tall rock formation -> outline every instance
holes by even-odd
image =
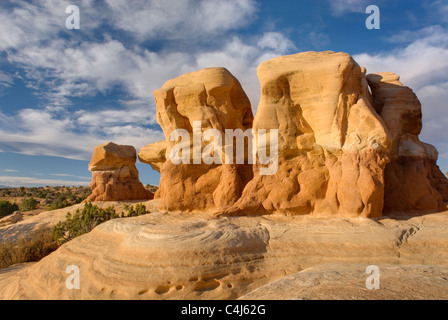
[[[212,68],[186,74],[165,83],[161,89],[154,91],[157,108],[157,120],[164,132],[166,139],[142,148],[138,157],[162,173],[159,192],[161,210],[208,211],[219,214],[240,215],[265,214],[273,213],[376,217],[385,213],[421,213],[446,209],[444,201],[448,201],[448,181],[436,166],[437,152],[434,147],[419,141],[418,136],[421,129],[421,107],[414,93],[398,81],[398,76],[390,73],[366,75],[366,70],[357,64],[349,54],[328,52],[307,52],[275,58],[261,63],[257,70],[261,88],[261,97],[253,124],[249,101],[239,83],[225,68]],[[248,142],[244,146],[244,164],[206,164],[195,152],[194,136],[198,139],[200,149],[213,156],[226,158],[230,149],[234,158],[237,151],[232,139],[224,139],[218,148],[211,148],[210,128],[225,138],[228,129],[252,130],[255,161],[250,163],[251,155]],[[188,163],[173,163],[172,154],[182,154],[188,158]],[[181,134],[171,135],[182,128],[187,138]],[[264,162],[270,156],[271,162]]]
[[[205,164],[201,159],[201,154],[210,141],[204,141],[203,133],[210,129],[221,137],[225,136],[225,129],[240,129],[244,131],[252,126],[253,117],[250,102],[237,79],[225,68],[210,68],[186,74],[166,82],[161,89],[154,91],[157,109],[157,121],[162,128],[166,138],[165,142],[159,142],[143,147],[138,154],[141,161],[149,163],[154,167],[160,170],[161,176],[160,185],[156,195],[160,200],[160,210],[212,210],[229,206],[238,200],[245,185],[251,177],[251,167],[243,164]],[[173,147],[183,145],[189,153],[184,162],[175,164],[170,160],[162,162],[166,159],[171,159],[170,154]],[[198,136],[199,163],[196,163],[193,139],[194,135]],[[184,139],[170,138],[171,134],[178,132],[185,133]],[[212,155],[216,150],[208,152]],[[221,150],[225,149],[224,143]]]
[[[138,177],[138,171],[135,166],[137,157],[135,147],[126,145],[119,145],[109,142],[102,145],[96,146],[89,164],[89,169],[92,173],[92,181],[90,185],[92,193],[85,201],[108,201],[131,200],[147,200],[152,199],[154,195],[143,186]]]
[[[280,212],[291,214],[315,214],[374,217],[381,216],[384,196],[384,186],[383,173],[391,143],[390,136],[382,120],[372,107],[365,77],[365,69],[361,67],[346,53],[323,52],[306,52],[293,55],[275,58],[262,63],[257,70],[261,85],[261,97],[254,123],[255,137],[260,129],[278,129],[278,171],[272,175],[259,175],[259,164],[254,166],[254,178],[246,187],[241,198],[229,212],[254,214]]]
[[[392,148],[389,154],[391,161],[387,164],[385,172],[385,198],[384,213],[405,214],[419,212],[434,212],[447,208],[443,201],[448,201],[448,181],[436,164],[438,152],[432,145],[421,142],[418,137],[422,128],[422,114],[420,102],[412,90],[399,81],[399,76],[393,73],[379,73],[366,75],[371,88],[376,111],[383,119],[391,135],[393,143]]]

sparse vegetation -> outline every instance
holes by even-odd
[[[129,217],[138,216],[143,215],[148,213],[148,212],[145,205],[141,203],[137,203],[139,204],[136,204],[135,209],[134,208],[131,204],[131,206],[127,206],[127,205],[123,208],[127,211],[128,211],[126,215],[124,216]]]
[[[145,188],[153,193],[154,193],[158,190],[158,186],[155,186],[148,184],[145,186]]]
[[[9,202],[10,201],[0,201],[0,218],[4,217],[11,214],[15,211],[19,210],[19,206],[17,204]]]
[[[53,229],[54,240],[62,244],[74,238],[91,231],[95,226],[111,219],[118,218],[114,208],[110,207],[102,209],[95,205],[92,205],[90,202],[85,204],[82,211],[77,210],[73,216],[68,212],[66,217],[66,221],[59,222]]]
[[[87,202],[81,212],[78,208],[73,216],[68,212],[66,216],[66,220],[60,222],[54,226],[52,232],[53,232],[54,240],[61,244],[71,240],[81,235],[89,232],[98,225],[111,219],[120,218],[113,207],[109,207],[104,210],[93,204],[89,202]],[[125,205],[124,209],[128,212],[120,217],[130,217],[143,215],[148,213],[145,205],[141,203],[135,205],[136,207]]]
[[[16,241],[0,243],[0,269],[5,268],[17,263],[21,263],[37,261],[55,250],[62,244],[76,237],[89,232],[95,227],[100,224],[114,218],[139,216],[148,213],[145,204],[139,203],[134,205],[125,205],[124,210],[119,216],[113,207],[102,209],[88,202],[84,206],[82,210],[78,209],[73,215],[68,212],[65,221],[60,222],[51,229],[43,229],[36,232],[30,237],[22,237]],[[23,187],[19,188],[10,188],[0,190],[0,218],[9,215],[18,210],[27,211],[37,209],[43,211],[63,208],[69,206],[79,203],[86,199],[92,193],[88,187],[48,187],[27,188]],[[158,187],[150,186],[155,191]]]
[[[26,211],[38,209],[45,210],[52,210],[59,209],[77,204],[86,199],[91,193],[90,187],[48,187],[34,187],[28,188],[24,187],[4,189],[0,190],[1,200],[20,203],[21,210]],[[28,200],[32,198],[35,200]]]
[[[34,233],[32,237],[29,238],[25,237],[19,238],[17,241],[0,243],[0,269],[6,268],[10,266],[18,263],[33,262],[38,261],[58,248],[58,244],[54,239],[51,230],[47,229],[40,229]]]
[[[22,200],[20,207],[20,209],[25,212],[37,209],[38,207],[39,202],[35,199],[32,197]]]

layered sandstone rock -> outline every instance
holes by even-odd
[[[373,217],[382,215],[384,188],[383,173],[391,143],[390,136],[382,120],[372,107],[364,70],[347,53],[321,52],[306,52],[293,55],[275,58],[262,63],[257,70],[261,85],[261,97],[254,123],[255,137],[261,129],[277,129],[279,134],[278,143],[278,171],[272,175],[260,175],[260,165],[254,165],[254,177],[245,188],[241,198],[229,212],[241,214],[254,214],[280,212],[295,214],[317,214]]]
[[[133,146],[119,145],[109,142],[102,145],[96,146],[89,164],[89,169],[92,173],[92,181],[90,185],[92,193],[85,201],[107,201],[130,200],[147,200],[153,198],[153,194],[144,188],[138,177],[138,171],[135,166],[137,157],[135,148]]]
[[[422,114],[420,102],[412,90],[401,83],[398,75],[390,73],[367,74],[367,79],[372,91],[375,109],[382,118],[391,135],[393,144],[389,156],[391,160],[386,166],[385,175],[385,195],[384,212],[397,214],[402,213],[407,214],[413,212],[435,212],[447,208],[443,201],[448,201],[448,181],[436,164],[438,153],[436,149],[431,145],[421,142],[418,137],[422,128]]]
[[[242,300],[282,300],[286,299],[295,300],[444,300],[448,299],[448,293],[446,289],[448,284],[448,267],[440,267],[421,265],[383,265],[379,266],[378,290],[366,288],[366,280],[369,275],[366,271],[366,264],[354,264],[334,263],[309,268],[293,275],[287,276],[257,289],[240,298]]]
[[[306,214],[373,217],[403,212],[425,213],[444,209],[448,196],[448,181],[436,166],[437,152],[434,147],[419,141],[418,136],[421,130],[421,105],[412,90],[399,83],[397,75],[389,73],[365,75],[365,71],[347,53],[323,52],[307,52],[275,58],[262,63],[257,70],[261,86],[261,97],[252,129],[252,114],[249,102],[239,83],[225,68],[212,68],[186,74],[165,83],[161,89],[154,91],[157,108],[157,119],[164,132],[166,139],[142,148],[139,153],[140,159],[162,173],[158,194],[161,210],[203,210],[221,214],[262,214],[278,212],[295,215]],[[256,157],[254,162],[248,144],[244,145],[244,164],[236,164],[236,147],[232,138],[226,139],[227,129],[253,130],[253,152]],[[205,163],[195,151],[194,142],[196,136],[200,150],[222,159],[221,163]],[[212,129],[223,138],[220,148],[210,148],[214,139],[203,137]],[[172,154],[188,153],[186,162],[172,161]],[[229,150],[233,151],[232,163],[225,162]],[[183,130],[187,138],[181,136],[178,130]]]
[[[141,162],[149,164],[154,170],[160,172],[161,168],[163,164],[166,160],[166,141],[162,140],[145,146],[139,150],[138,157]]]
[[[194,215],[188,214],[155,212],[150,214],[131,218],[115,219],[100,225],[90,232],[66,243],[57,250],[37,263],[14,267],[0,272],[0,299],[235,299],[254,291],[250,298],[268,297],[259,295],[254,290],[286,276],[292,276],[289,286],[282,285],[283,289],[274,293],[270,298],[320,298],[313,293],[320,291],[326,298],[349,298],[346,292],[361,292],[360,299],[367,296],[365,281],[368,276],[365,272],[367,265],[376,265],[380,268],[381,289],[374,293],[370,292],[372,298],[394,299],[404,286],[408,291],[414,284],[419,286],[411,290],[423,298],[431,298],[430,290],[441,284],[446,288],[446,269],[448,265],[448,235],[446,231],[448,212],[400,220],[386,218],[364,219],[319,218],[307,216],[289,217],[277,214],[261,217],[227,217],[215,218],[206,213]],[[67,267],[74,265],[79,268],[80,289],[73,290],[67,289],[66,282],[73,273],[66,273]],[[321,272],[312,277],[305,278],[311,274],[305,269],[329,263],[344,264],[358,264],[359,268],[342,269],[336,266],[332,270],[321,268],[313,269]],[[298,274],[306,282],[298,282],[293,275]],[[409,264],[421,265],[412,272]],[[338,293],[334,287],[347,288]],[[396,265],[396,272],[386,265]],[[409,291],[403,298],[411,298]],[[322,287],[313,285],[322,281]],[[409,274],[400,270],[409,270]]]
[[[229,164],[204,164],[200,158],[198,164],[194,158],[193,138],[194,134],[198,135],[200,140],[203,133],[210,129],[215,130],[220,136],[224,138],[226,129],[239,129],[244,131],[252,126],[253,117],[250,103],[238,80],[227,70],[223,68],[209,68],[180,76],[166,82],[161,89],[154,91],[157,109],[157,121],[162,128],[166,138],[165,143],[161,142],[143,147],[139,153],[140,160],[160,169],[161,176],[160,185],[157,195],[161,198],[160,209],[165,210],[181,210],[188,211],[200,209],[213,210],[217,208],[226,207],[237,201],[246,183],[251,177],[251,169],[249,165]],[[175,165],[171,160],[165,161],[162,166],[163,159],[170,159],[170,153],[173,147],[178,144],[185,145],[190,154],[184,162]],[[180,140],[169,137],[181,129],[186,135],[186,140]],[[201,152],[210,142],[202,141],[198,145]],[[222,150],[226,148],[224,140]],[[165,149],[165,157],[161,156]]]

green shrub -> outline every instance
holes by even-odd
[[[66,199],[62,200],[59,200],[59,198],[53,202],[50,206],[49,208],[50,210],[54,210],[63,208],[67,207],[71,205]]]
[[[136,204],[135,209],[134,208],[131,204],[131,206],[125,206],[125,210],[129,211],[128,212],[126,216],[126,217],[130,217],[143,215],[148,213],[148,212],[145,205],[141,203],[137,203],[139,204]]]
[[[19,263],[31,262],[38,261],[58,248],[58,244],[54,239],[51,230],[47,229],[39,229],[30,237],[20,237],[17,241],[0,243],[0,269],[6,268],[12,265]]]
[[[80,203],[86,199],[91,193],[91,190],[87,189],[85,189],[81,191],[77,191],[74,193],[69,189],[68,188],[66,193],[62,192],[58,192],[54,195],[52,196],[55,196],[55,200],[53,201],[49,207],[50,210],[54,210],[63,208],[76,204]]]
[[[42,190],[39,190],[36,196],[39,198],[43,199],[47,198],[47,196],[49,193],[49,191],[44,189],[40,189]]]
[[[24,211],[28,211],[37,209],[38,205],[38,201],[36,200],[32,197],[22,200],[21,206],[21,210]]]
[[[19,210],[19,208],[17,204],[13,204],[8,201],[0,201],[0,218],[4,217],[11,214],[15,211]]]
[[[96,226],[104,222],[118,217],[113,207],[109,207],[105,209],[101,209],[89,202],[84,205],[84,209],[80,212],[78,208],[73,216],[68,212],[66,217],[66,221],[59,222],[53,229],[53,233],[54,239],[60,243],[64,243],[76,237],[89,232]]]

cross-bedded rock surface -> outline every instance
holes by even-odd
[[[0,271],[0,299],[235,299],[249,294],[248,298],[266,298],[271,289],[249,292],[285,277],[299,274],[296,280],[286,287],[287,279],[277,286],[273,299],[305,298],[313,299],[326,298],[349,299],[351,288],[361,298],[381,299],[412,298],[411,292],[405,292],[415,284],[416,298],[434,298],[433,289],[447,287],[446,272],[448,264],[448,212],[403,219],[382,218],[378,219],[300,216],[291,217],[279,214],[266,215],[262,217],[213,217],[206,213],[160,213],[155,212],[143,216],[111,220],[98,226],[91,232],[70,241],[39,262],[13,267]],[[374,293],[366,289],[365,282],[368,276],[365,272],[367,265],[378,265],[381,273],[381,289]],[[69,290],[66,286],[67,275],[66,268],[71,265],[79,266],[80,290]],[[313,275],[305,269],[330,263],[338,265],[331,267],[318,267]],[[345,282],[347,291],[332,290],[343,287]],[[396,265],[397,274],[389,265]]]

